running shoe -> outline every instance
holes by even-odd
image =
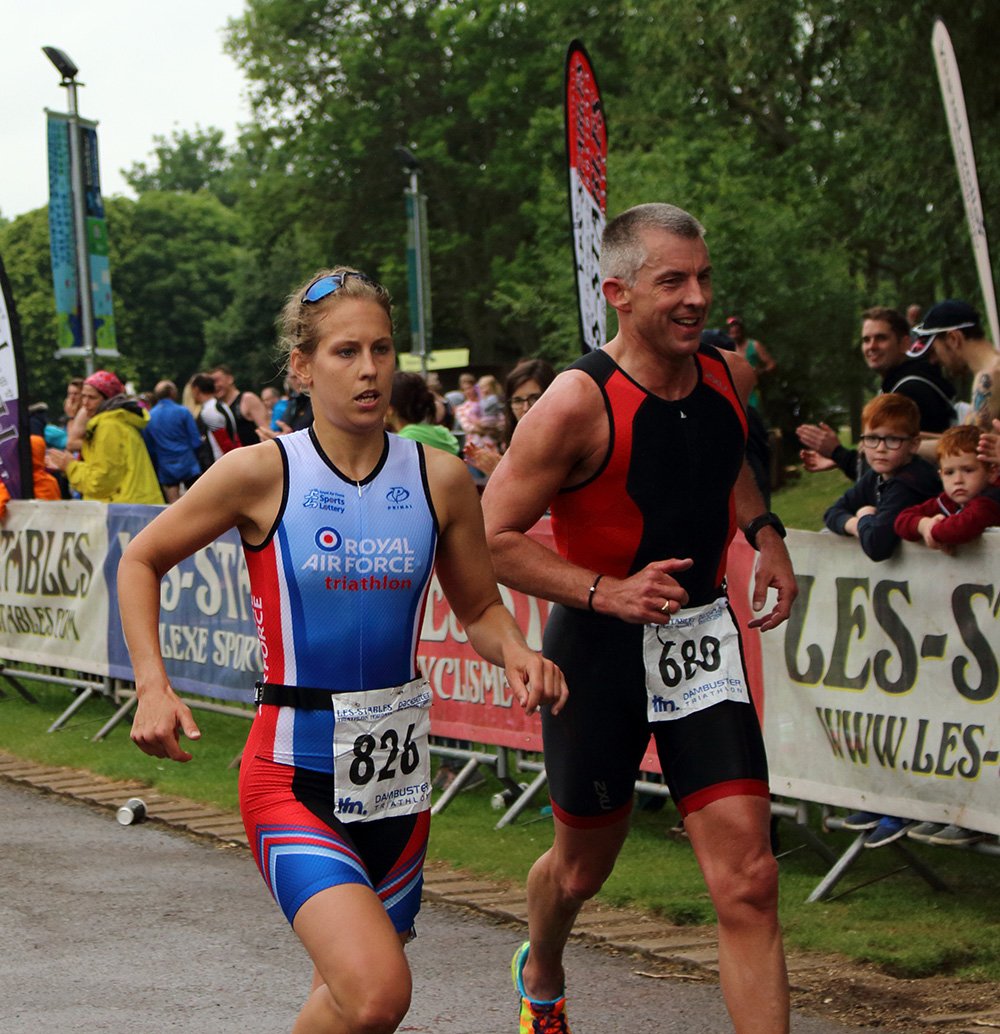
[[[886,816],[882,818],[874,830],[864,842],[864,848],[878,848],[893,842],[905,836],[910,828],[915,824],[912,820]]]
[[[842,828],[854,831],[863,831],[873,829],[877,826],[882,818],[882,815],[861,811],[850,814],[842,820]]]
[[[965,846],[973,844],[985,839],[986,834],[955,825],[948,825],[928,838],[930,843],[941,846]]]
[[[513,983],[521,999],[519,1025],[519,1034],[571,1034],[566,1014],[566,1002],[565,995],[553,1000],[539,1002],[531,1000],[526,993],[523,981],[523,970],[530,946],[529,942],[525,942],[514,954],[511,966]]]
[[[945,829],[945,824],[929,821],[925,821],[909,829],[907,833],[907,837],[920,842],[928,842],[930,838]]]

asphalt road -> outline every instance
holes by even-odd
[[[245,848],[218,846],[149,824],[121,827],[110,812],[0,781],[0,946],[0,1030],[5,1034],[64,1034],[68,1032],[234,1034],[289,1031],[312,975],[308,958],[268,895]],[[425,904],[418,919],[418,938],[407,950],[416,979],[413,1006],[400,1031],[434,1034],[515,1034],[517,1004],[509,982],[509,959],[522,933],[448,906]],[[572,944],[568,956],[573,1034],[681,1034],[728,1034],[731,1030],[716,984],[642,977],[643,963]],[[841,1034],[862,1029],[798,1015],[792,1020],[795,1034]]]

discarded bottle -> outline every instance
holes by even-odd
[[[528,783],[520,782],[517,790],[511,787],[504,788],[504,790],[493,795],[491,799],[491,805],[493,810],[505,810],[511,806],[521,795],[528,787]]]
[[[131,825],[142,821],[146,818],[147,810],[144,801],[138,798],[130,798],[123,806],[119,807],[116,814],[116,818],[119,824],[126,825]]]

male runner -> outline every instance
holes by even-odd
[[[231,369],[227,365],[221,364],[212,369],[211,375],[215,384],[217,398],[229,407],[235,419],[237,436],[241,445],[246,446],[257,444],[264,439],[256,432],[260,429],[265,431],[269,430],[269,420],[266,408],[258,395],[250,391],[241,391],[236,385]],[[264,438],[271,437],[265,434]]]
[[[619,315],[616,338],[563,373],[522,420],[484,495],[487,533],[500,581],[556,603],[546,627],[545,653],[563,666],[571,696],[560,716],[543,715],[546,764],[555,819],[554,846],[534,864],[528,880],[529,941],[515,956],[513,970],[521,1001],[521,1031],[567,1032],[562,953],[578,911],[608,877],[626,836],[637,770],[651,732],[718,914],[722,989],[738,1034],[780,1034],[788,1029],[787,977],[777,914],[777,868],[769,844],[769,795],[762,735],[746,686],[739,640],[725,596],[725,551],[738,526],[760,551],[753,596],[754,611],[763,611],[768,587],[777,589],[777,603],[751,625],[767,630],[786,620],[797,590],[778,517],[766,512],[744,457],[746,426],[744,401],[752,379],[744,359],[699,344],[712,296],[711,269],[700,223],[671,205],[653,204],[628,210],[607,225],[602,245],[602,290]],[[550,505],[557,555],[525,535]]]

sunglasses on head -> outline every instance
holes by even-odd
[[[372,279],[361,273],[352,271],[347,271],[343,273],[330,274],[322,276],[313,281],[304,291],[301,301],[307,304],[315,303],[320,301],[339,290],[348,278],[355,278],[374,287],[378,286]]]

